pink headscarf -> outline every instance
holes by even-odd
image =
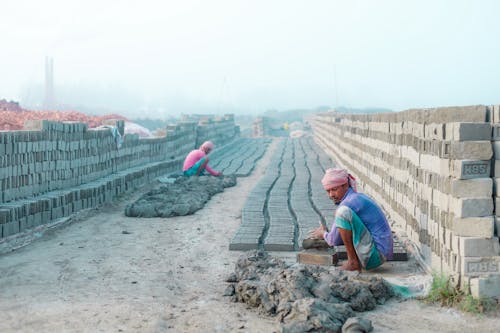
[[[352,187],[355,192],[357,191],[356,183],[356,179],[344,169],[338,168],[330,168],[325,171],[325,174],[321,181],[324,188],[326,190],[330,188],[340,186],[348,182],[350,187]]]
[[[210,151],[214,149],[214,144],[210,141],[205,141],[200,147],[199,149],[205,152]]]

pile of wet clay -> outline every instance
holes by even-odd
[[[286,265],[282,260],[268,256],[265,251],[250,251],[241,256],[237,261],[235,270],[225,281],[231,283],[224,292],[224,296],[230,296],[234,302],[243,302],[260,310],[267,315],[275,316],[280,320],[282,332],[368,332],[372,330],[371,321],[357,316],[357,313],[374,309],[377,304],[382,304],[394,295],[391,289],[380,277],[363,277],[357,273],[331,270],[316,266],[308,266],[300,264]]]
[[[214,194],[223,192],[225,187],[231,187],[236,185],[236,177],[233,175],[224,176],[218,177],[209,176],[191,177],[180,176],[172,183],[167,183],[150,191],[142,196],[135,202],[125,207],[125,215],[131,217],[168,217],[190,215],[202,208],[205,204]]]

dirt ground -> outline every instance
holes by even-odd
[[[276,143],[275,141],[250,176],[238,179],[238,184],[213,197],[204,208],[193,215],[173,218],[129,218],[124,216],[124,207],[145,192],[146,188],[126,196],[114,204],[81,213],[63,226],[26,237],[37,239],[16,251],[0,255],[0,332],[279,332],[279,324],[275,318],[264,317],[244,304],[231,302],[222,295],[226,287],[225,277],[234,270],[234,265],[240,253],[228,250],[229,241],[241,221],[241,210],[248,194],[264,172]],[[423,304],[415,300],[401,301],[394,300],[361,315],[372,320],[375,332],[500,332],[500,319],[465,315],[457,311]],[[376,274],[416,278],[425,277],[413,260],[403,264],[387,263]],[[294,254],[276,253],[293,262]],[[4,241],[2,248],[7,249],[9,244]]]

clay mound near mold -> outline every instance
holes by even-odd
[[[352,324],[353,320],[367,325],[366,331],[371,330],[371,322],[356,316],[358,312],[373,310],[378,304],[382,304],[394,295],[390,287],[379,277],[364,277],[356,273],[333,270],[328,270],[322,267],[296,264],[288,266],[282,260],[268,256],[265,251],[249,251],[241,256],[237,261],[235,271],[226,280],[230,284],[223,295],[231,296],[233,301],[245,303],[260,310],[265,314],[275,316],[282,322],[282,332],[340,332],[344,324],[349,318],[353,318],[349,324],[350,328],[357,326]]]
[[[125,207],[125,215],[131,217],[143,217],[147,218],[156,217],[167,217],[188,215],[192,214],[203,207],[208,200],[214,195],[218,193],[223,192],[225,187],[231,187],[236,185],[236,177],[233,175],[218,177],[207,176],[193,177],[179,177],[172,183],[168,183],[160,186],[150,191],[142,196],[135,202]]]

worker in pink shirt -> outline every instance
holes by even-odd
[[[223,173],[211,169],[208,165],[209,160],[208,155],[214,148],[214,144],[210,141],[205,141],[200,147],[199,149],[192,150],[185,159],[183,166],[183,174],[186,176],[198,176],[202,174],[204,170],[214,176],[219,176]]]

